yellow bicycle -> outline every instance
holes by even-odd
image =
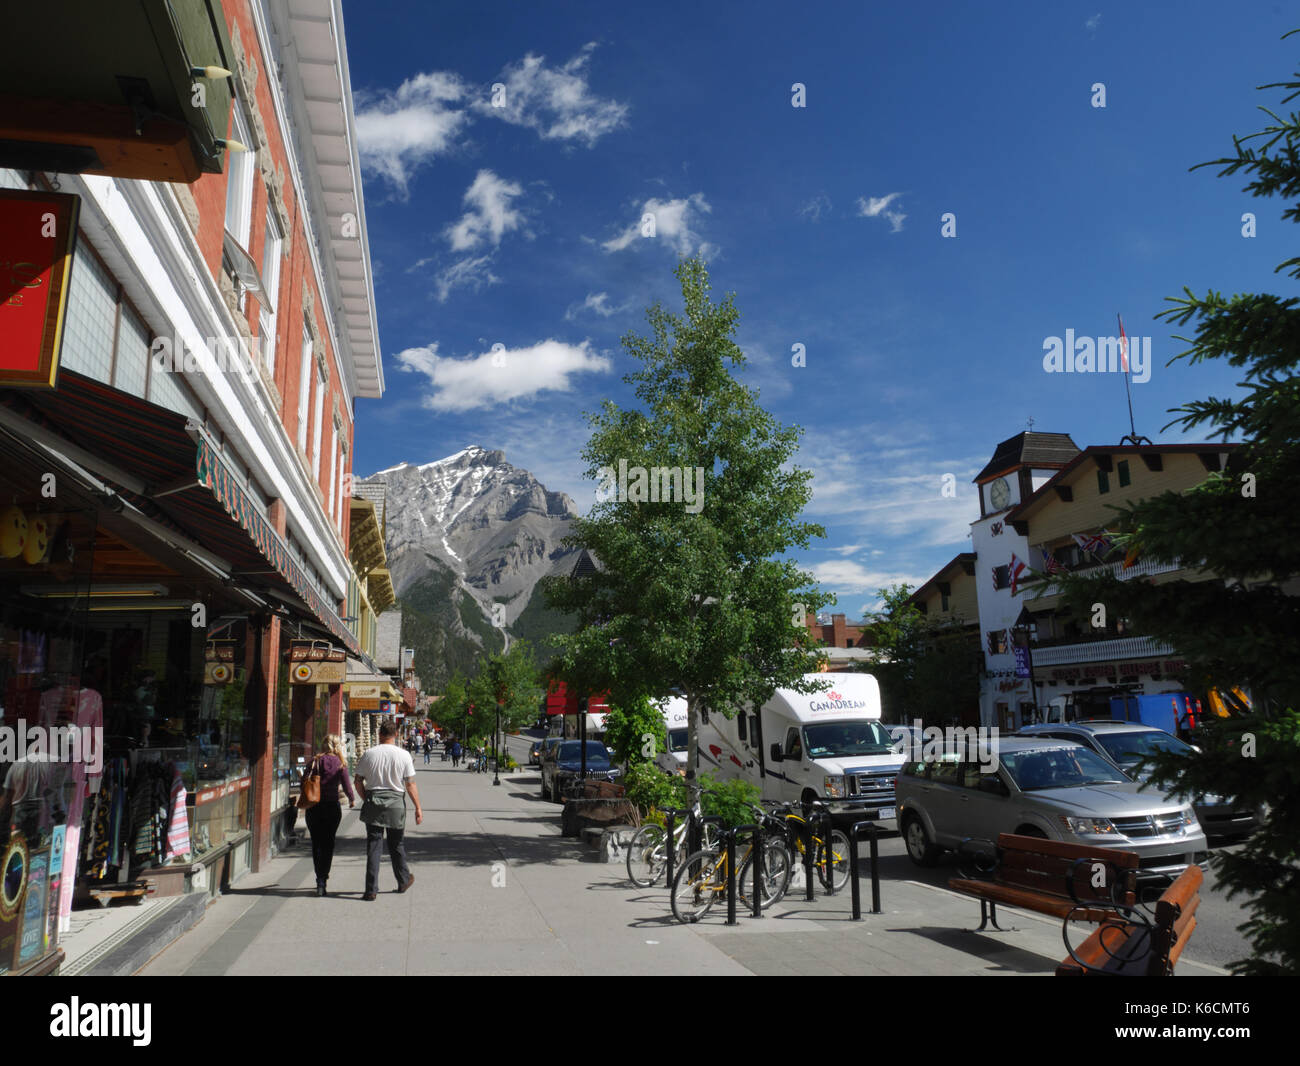
[[[728,861],[725,846],[695,852],[684,860],[674,879],[670,895],[673,915],[683,923],[697,923],[727,891]],[[763,827],[759,857],[759,889],[764,907],[780,902],[787,890],[792,871],[792,855],[785,842],[782,824],[762,810],[754,807],[759,824]],[[752,890],[755,850],[752,838],[736,856],[737,868],[736,881],[737,897],[745,906],[749,906],[748,893]]]
[[[839,829],[831,829],[829,853],[825,841],[814,831],[811,838],[814,864],[823,887],[828,887],[833,883],[835,892],[839,892],[847,885],[851,870],[848,835]],[[804,826],[807,820],[795,810],[796,804],[788,802],[774,805],[786,829],[786,841],[794,863],[801,866],[805,863]]]

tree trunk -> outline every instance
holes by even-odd
[[[687,806],[693,808],[701,791],[696,772],[698,764],[698,698],[693,694],[688,692],[687,696],[688,740],[686,770],[685,776],[687,788]]]

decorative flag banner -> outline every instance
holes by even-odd
[[[1099,558],[1110,551],[1113,545],[1106,530],[1102,530],[1100,533],[1087,535],[1072,534],[1072,538],[1081,550],[1094,555]]]
[[[1045,549],[1041,549],[1044,561],[1046,571],[1050,574],[1055,574],[1063,572],[1065,568],[1060,562],[1056,560],[1054,554]]]
[[[1122,316],[1117,316],[1119,322],[1120,338],[1120,349],[1122,369],[1127,375],[1129,371],[1128,350],[1128,340],[1122,322]]]
[[[1123,570],[1128,570],[1137,563],[1141,554],[1140,546],[1136,544],[1132,544],[1129,548],[1124,561]]]
[[[1014,596],[1018,594],[1017,589],[1018,581],[1028,568],[1025,563],[1018,560],[1017,556],[1013,552],[1009,569],[1009,573],[1011,594]]]

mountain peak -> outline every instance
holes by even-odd
[[[565,569],[570,550],[561,544],[577,511],[567,494],[547,490],[529,471],[510,465],[503,451],[472,444],[453,454],[418,465],[405,462],[361,480],[387,484],[386,536],[389,567],[398,596],[438,567],[452,572],[460,589],[477,602],[485,617],[491,620],[494,604],[505,604],[507,625],[525,608],[539,578]]]

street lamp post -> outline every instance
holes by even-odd
[[[501,785],[499,774],[502,756],[503,739],[500,728],[500,723],[503,704],[499,697],[496,705],[497,713],[497,719],[494,737],[495,754],[494,777],[493,786]]]

